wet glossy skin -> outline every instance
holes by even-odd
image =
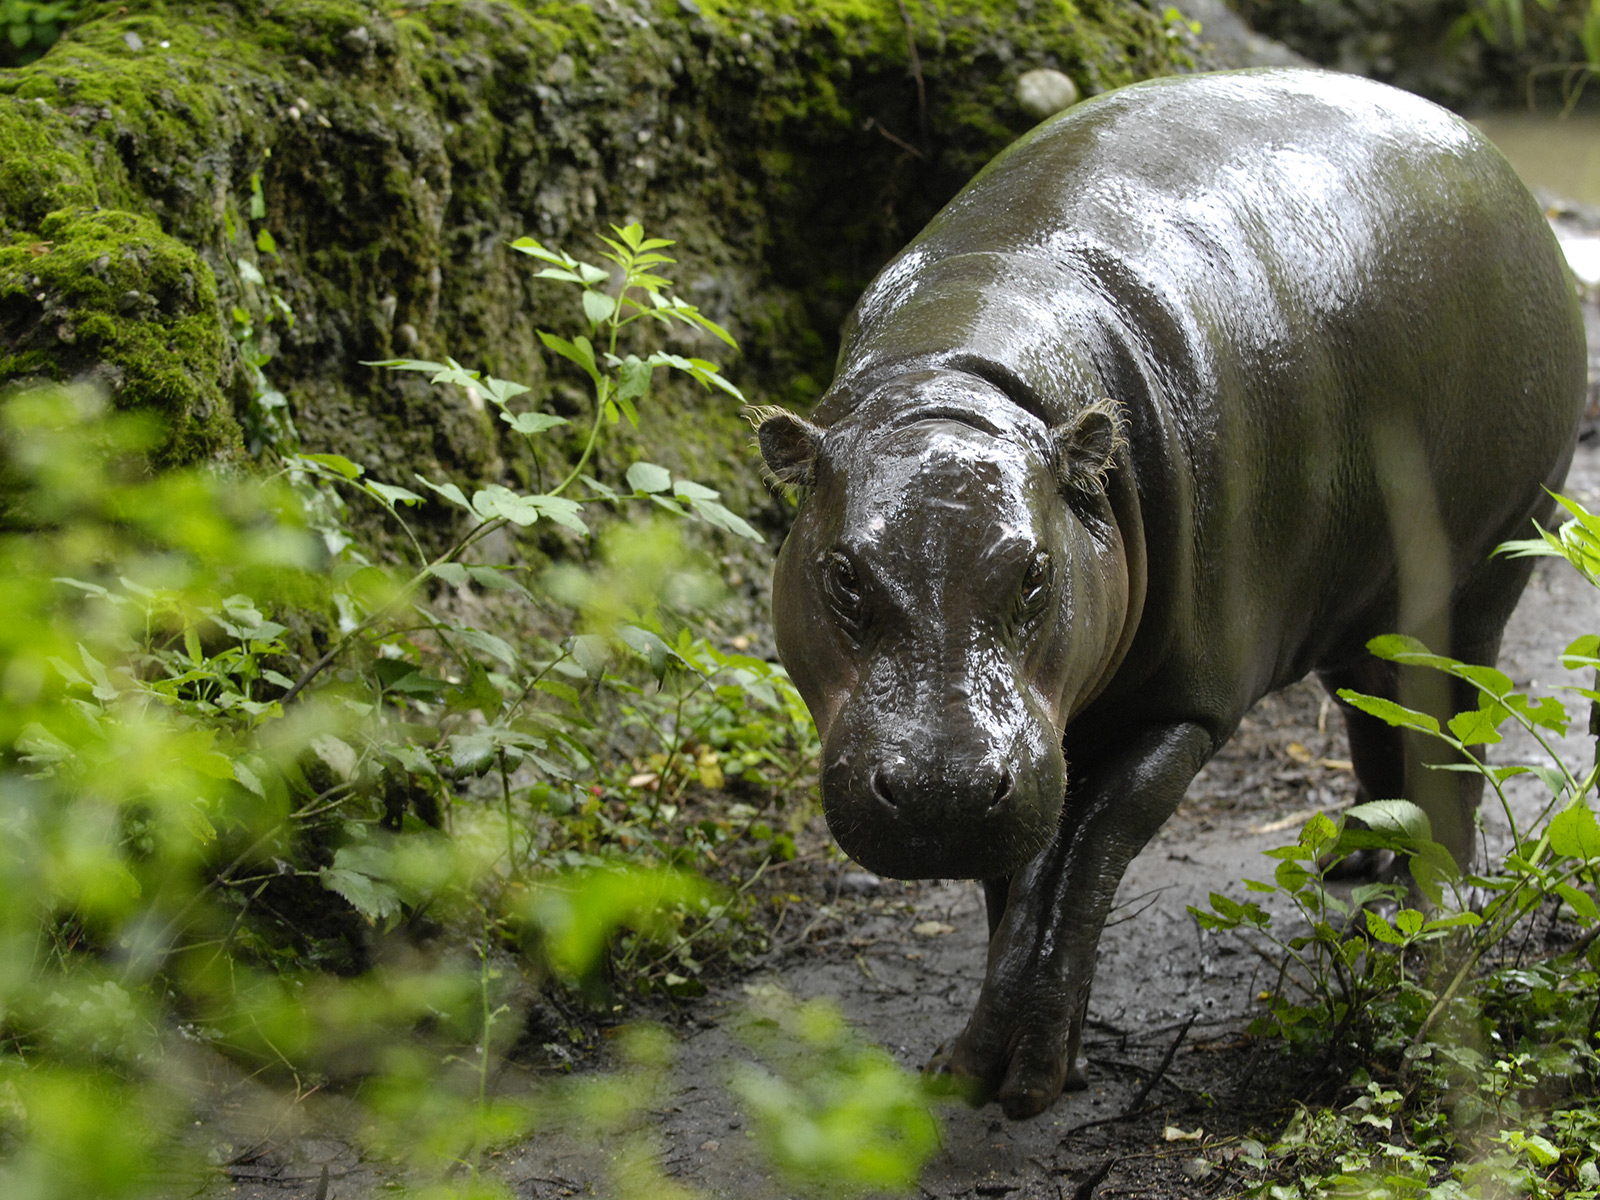
[[[1126,603],[1125,572],[1102,505],[1065,505],[1050,465],[1056,452],[1048,433],[997,390],[965,375],[918,371],[900,379],[829,431],[813,494],[781,554],[775,600],[779,647],[816,719],[823,742],[822,779],[827,819],[844,849],[873,870],[898,877],[988,876],[1008,872],[1044,848],[1058,823],[1065,783],[1060,731],[1093,682],[1076,665],[1105,659],[1121,629]]]
[[[763,453],[777,476],[814,484],[778,563],[774,599],[780,651],[824,733],[823,794],[831,825],[849,853],[886,874],[983,877],[993,928],[986,980],[972,1021],[935,1067],[969,1077],[1017,1116],[1039,1111],[1080,1076],[1075,1062],[1100,930],[1126,864],[1177,806],[1189,781],[1258,697],[1315,669],[1330,687],[1355,686],[1446,715],[1463,699],[1396,674],[1363,653],[1367,638],[1401,628],[1470,661],[1491,662],[1528,568],[1486,554],[1542,514],[1569,461],[1585,384],[1583,334],[1570,284],[1543,216],[1501,158],[1468,126],[1429,104],[1365,81],[1315,72],[1271,71],[1160,80],[1101,97],[1047,123],[994,160],[867,289],[847,329],[836,380],[808,424],[776,414],[761,426]],[[1470,855],[1476,793],[1466,776],[1422,770],[1426,751],[1347,713],[1357,777],[1369,795],[1414,797],[1461,861]],[[1122,445],[1093,405],[1108,396]]]

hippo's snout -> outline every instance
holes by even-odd
[[[968,795],[955,801],[961,808],[976,807],[975,802],[987,801],[983,815],[992,816],[1000,814],[1016,795],[1015,777],[1008,765],[1001,763],[992,771],[984,770],[982,766],[964,777]],[[870,785],[873,796],[892,812],[898,812],[902,800],[913,800],[918,786],[902,762],[894,765],[879,765],[871,773]]]
[[[1055,763],[1014,762],[998,755],[918,754],[901,749],[847,747],[828,757],[821,781],[825,812],[833,833],[843,849],[870,871],[896,878],[990,878],[1012,872],[1043,849],[1059,817],[1064,772],[1057,754]],[[1030,761],[1030,753],[1015,756]]]

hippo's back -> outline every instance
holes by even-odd
[[[837,420],[882,378],[911,367],[952,366],[988,376],[1052,425],[1104,394],[1125,410],[1151,568],[1144,625],[1122,682],[1137,688],[1164,672],[1174,694],[1215,687],[1259,694],[1350,648],[1357,609],[1391,621],[1400,547],[1395,508],[1423,505],[1458,581],[1504,537],[1518,535],[1565,473],[1585,385],[1584,337],[1570,279],[1542,212],[1501,155],[1470,125],[1426,101],[1366,80],[1323,72],[1271,70],[1161,79],[1099,97],[1044,124],[997,157],[871,285],[848,326],[837,380],[819,413]]]
[[[1232,381],[1270,393],[1284,368],[1304,367],[1307,354],[1359,373],[1355,358],[1385,358],[1389,370],[1441,352],[1472,324],[1494,323],[1534,361],[1568,360],[1578,322],[1571,288],[1543,214],[1502,155],[1472,126],[1428,101],[1358,77],[1315,71],[1268,69],[1154,80],[1106,94],[1044,123],[996,157],[873,282],[852,316],[841,355],[839,386],[878,372],[893,359],[940,358],[942,346],[1015,366],[1047,406],[1074,409],[1087,398],[1051,388],[1041,348],[1069,357],[1102,354],[1093,327],[1107,321],[1130,329],[1135,350],[1159,356],[1175,390],[1170,402],[1213,405]]]

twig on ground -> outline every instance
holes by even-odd
[[[1583,955],[1600,934],[1600,925],[1596,925],[1583,933],[1571,945],[1547,955],[1546,958],[1575,957]]]
[[[1137,918],[1150,909],[1163,893],[1174,885],[1166,885],[1130,898],[1124,905],[1119,906],[1118,911],[1141,900],[1147,901],[1136,910],[1126,915],[1111,917],[1103,924],[1105,929]]]
[[[889,141],[903,149],[918,159],[924,159],[924,155],[920,150],[895,134],[875,119],[869,117],[867,121],[867,128],[876,130]]]
[[[1118,1160],[1118,1155],[1110,1154],[1093,1173],[1076,1187],[1072,1194],[1072,1200],[1090,1200],[1095,1190],[1105,1179]]]
[[[1183,1024],[1174,1040],[1169,1046],[1161,1062],[1153,1074],[1148,1079],[1140,1091],[1129,1104],[1121,1115],[1125,1117],[1139,1109],[1155,1085],[1167,1071],[1177,1051],[1199,1014],[1195,1012]]]

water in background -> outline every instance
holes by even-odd
[[[1495,143],[1530,187],[1582,205],[1600,207],[1600,113],[1584,112],[1561,118],[1556,113],[1510,112],[1476,119],[1473,123]]]

